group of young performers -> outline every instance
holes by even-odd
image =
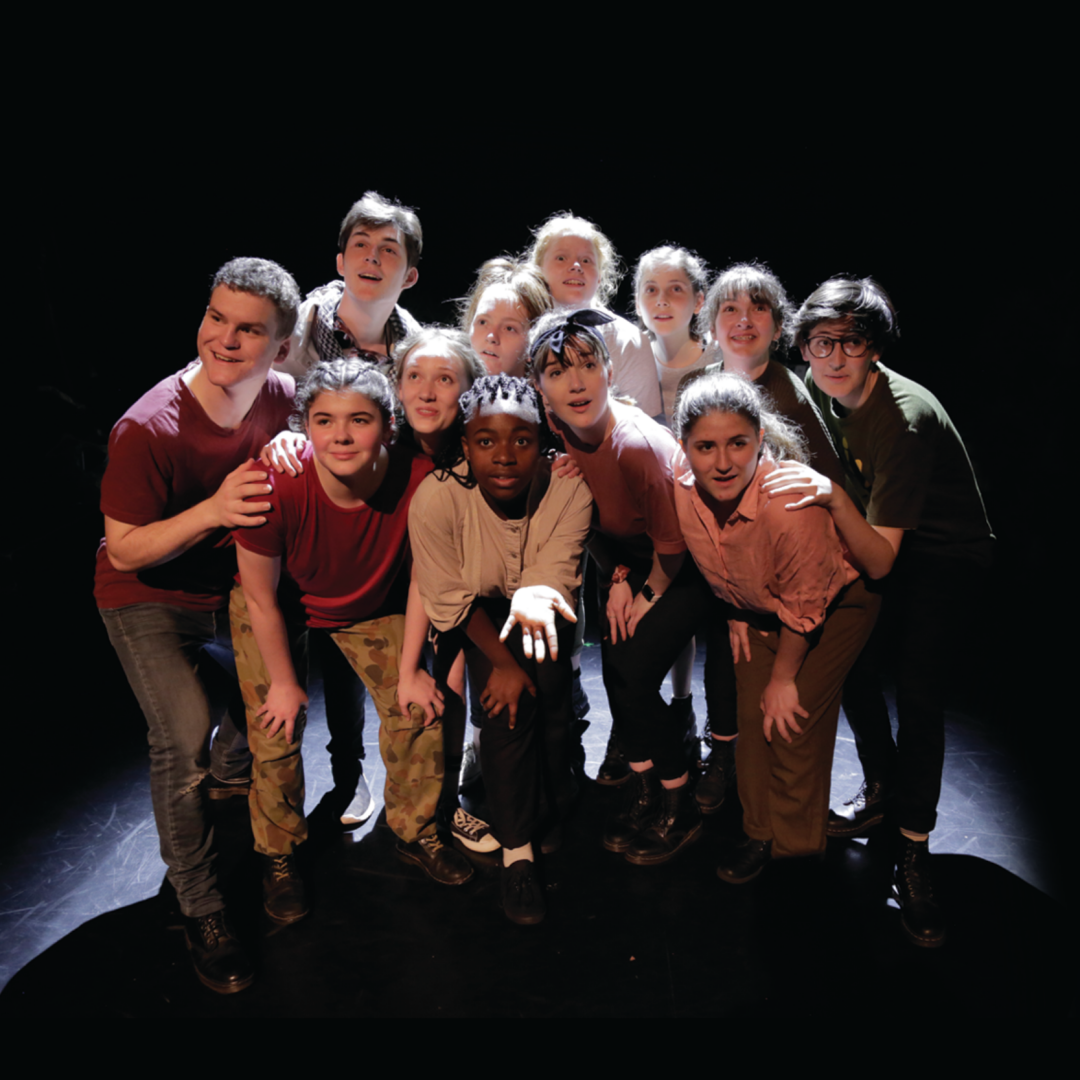
[[[145,394],[113,429],[102,493],[106,535],[99,548],[95,598],[149,726],[153,811],[197,976],[211,989],[229,994],[252,983],[252,961],[232,930],[214,874],[214,843],[203,800],[247,793],[267,915],[288,924],[309,911],[294,852],[307,837],[301,752],[309,656],[322,667],[338,813],[345,827],[365,819],[372,804],[362,777],[363,686],[378,712],[386,814],[400,856],[443,885],[463,885],[474,873],[464,850],[502,850],[501,901],[510,920],[534,925],[546,914],[535,850],[553,851],[576,792],[571,743],[582,577],[587,549],[600,587],[603,680],[612,716],[612,741],[598,780],[625,787],[600,842],[635,865],[663,864],[696,840],[737,782],[745,838],[721,855],[718,876],[732,885],[751,881],[775,858],[820,854],[828,836],[857,837],[889,817],[899,831],[895,884],[905,930],[919,945],[940,945],[945,926],[932,888],[927,847],[940,787],[949,618],[976,591],[993,540],[963,443],[935,397],[880,363],[898,331],[890,298],[874,281],[828,280],[795,312],[777,278],[761,265],[734,265],[708,285],[706,266],[689,250],[669,245],[644,253],[633,278],[639,328],[607,309],[619,266],[611,242],[590,222],[560,214],[539,228],[527,257],[486,262],[462,307],[461,328],[420,327],[398,301],[416,283],[423,236],[414,212],[368,192],[342,222],[335,280],[303,300],[289,273],[265,259],[235,259],[217,273],[198,337],[198,359]],[[867,779],[859,794],[839,812],[828,811],[830,766],[842,695]],[[902,622],[897,688],[899,739],[894,743],[869,640],[884,597],[885,611]],[[489,820],[456,806],[469,684]],[[710,754],[699,776],[691,692],[694,634],[703,634]],[[780,359],[782,341],[794,343],[809,369],[805,384]],[[245,716],[227,699],[238,685]],[[674,696],[660,694],[670,671]]]

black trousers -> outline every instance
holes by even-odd
[[[571,770],[570,753],[570,729],[573,719],[571,658],[575,625],[556,615],[559,660],[548,657],[541,663],[524,656],[521,629],[515,626],[504,644],[537,688],[536,698],[524,691],[518,703],[515,727],[510,729],[508,708],[493,717],[481,714],[480,760],[493,833],[504,847],[515,848],[531,842],[540,823],[552,822],[567,812],[576,792]],[[482,694],[493,665],[460,628],[438,635],[434,676],[447,699],[454,696],[445,679],[459,651],[465,650],[470,679],[474,678]],[[498,631],[510,612],[509,598],[483,598],[476,601]]]
[[[706,627],[705,689],[712,729],[717,734],[736,733],[734,677],[727,627],[728,607],[714,595],[688,554],[677,577],[638,624],[633,637],[613,642],[606,621],[602,648],[603,676],[616,735],[630,761],[652,760],[662,779],[678,779],[686,770],[683,727],[659,692],[664,679],[681,652],[702,626]],[[646,579],[651,563],[628,563],[632,571],[628,580],[636,597]],[[601,619],[606,600],[602,595]]]

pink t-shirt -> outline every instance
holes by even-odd
[[[611,400],[610,406],[616,418],[615,426],[606,440],[597,447],[588,447],[577,441],[571,431],[552,417],[553,427],[562,435],[568,454],[580,468],[591,490],[594,502],[594,524],[599,532],[626,543],[630,548],[647,557],[655,550],[661,554],[677,554],[686,550],[674,502],[672,460],[678,445],[671,432],[634,407]]]
[[[227,475],[259,452],[288,422],[295,386],[291,376],[271,373],[240,427],[232,430],[218,427],[205,412],[179,373],[166,378],[141,397],[116,424],[110,436],[108,465],[103,479],[100,504],[103,514],[125,524],[143,526],[171,518],[214,495]],[[102,539],[97,555],[95,597],[99,608],[114,609],[137,603],[164,603],[199,611],[215,611],[224,606],[237,570],[231,530],[222,527],[188,550],[162,565],[135,572],[122,572],[112,568]]]
[[[296,477],[273,474],[274,492],[268,497],[273,506],[264,525],[234,532],[238,544],[262,555],[282,558],[282,569],[299,587],[309,626],[335,629],[391,614],[404,614],[407,596],[409,566],[408,515],[413,493],[432,468],[432,461],[405,444],[391,446],[388,470],[377,492],[367,504],[350,508],[339,507],[327,496],[318,477],[310,442],[299,456],[305,471]]]
[[[823,507],[815,506],[788,512],[785,498],[769,499],[758,485],[777,466],[767,454],[763,456],[737,507],[725,521],[720,521],[699,495],[687,458],[679,449],[674,460],[676,506],[688,547],[703,576],[717,596],[743,610],[777,615],[783,624],[798,632],[809,633],[824,621],[828,606],[843,588],[859,575],[846,560],[830,514]]]

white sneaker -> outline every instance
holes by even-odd
[[[456,838],[467,848],[477,852],[488,853],[498,850],[502,845],[493,835],[488,823],[474,816],[469,814],[459,807],[455,811],[451,825],[451,833]]]
[[[357,828],[370,818],[374,810],[374,800],[363,775],[358,778],[356,793],[348,806],[343,812],[340,819],[343,826],[348,829]]]
[[[480,779],[481,775],[481,769],[479,755],[476,747],[472,741],[465,744],[459,780],[459,789],[465,789]]]

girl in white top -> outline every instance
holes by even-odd
[[[664,423],[670,428],[679,384],[687,375],[703,368],[708,362],[704,336],[694,322],[703,305],[708,284],[705,262],[687,249],[670,245],[652,249],[640,256],[634,275],[635,306],[653,350],[661,391]]]
[[[604,306],[615,295],[620,275],[618,257],[611,242],[591,221],[568,214],[551,216],[537,231],[528,257],[541,271],[549,289],[557,312],[565,315],[584,308],[594,308],[613,316],[613,321],[598,328],[611,358],[614,386],[620,394],[630,396],[645,414],[656,419],[662,414],[660,390],[651,348],[637,327]]]
[[[634,277],[635,306],[652,346],[662,398],[663,421],[670,429],[679,385],[686,376],[703,368],[710,361],[701,334],[695,325],[695,318],[703,305],[708,284],[706,266],[700,258],[685,248],[668,245],[652,249],[639,258]],[[688,728],[697,728],[692,703],[692,678],[696,649],[696,639],[691,639],[672,669],[672,704]]]

